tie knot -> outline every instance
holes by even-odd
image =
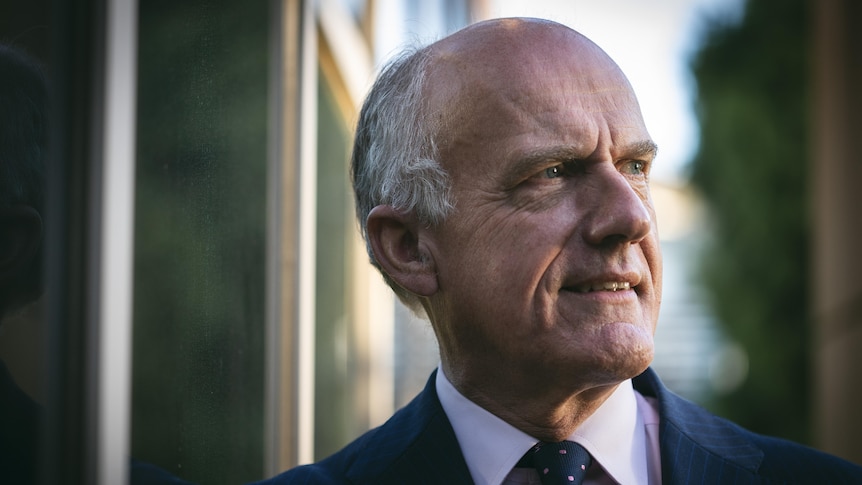
[[[591,463],[591,457],[585,448],[571,440],[555,443],[540,443],[527,454],[532,454],[532,465],[538,472],[543,485],[560,485],[581,484]]]

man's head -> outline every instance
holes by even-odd
[[[473,25],[398,62],[377,81],[361,114],[353,160],[358,212],[374,261],[403,298],[423,305],[436,331],[446,375],[464,386],[482,387],[498,396],[512,383],[548,384],[538,374],[588,387],[613,384],[640,373],[653,358],[652,338],[660,301],[661,262],[647,178],[656,150],[644,125],[634,93],[618,66],[592,42],[565,26],[537,19],[501,19]],[[379,106],[387,100],[403,116],[395,122]],[[371,163],[392,167],[371,173]],[[443,201],[432,208],[421,205],[427,200]],[[374,153],[375,142],[391,146]]]
[[[357,217],[372,262],[381,272],[386,281],[406,305],[418,313],[421,309],[419,298],[399,285],[377,264],[366,229],[367,217],[373,208],[382,205],[390,206],[414,215],[421,224],[429,226],[439,224],[452,208],[449,192],[449,178],[437,159],[435,143],[436,131],[424,108],[426,70],[430,59],[430,47],[414,51],[406,51],[383,70],[365,101],[357,127],[352,157],[352,171]]]
[[[43,205],[44,152],[46,147],[47,103],[46,84],[40,67],[22,52],[8,46],[0,45],[0,316],[36,298],[41,293],[41,276],[40,253],[42,229],[40,213]]]

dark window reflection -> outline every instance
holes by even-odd
[[[39,471],[40,441],[43,407],[36,402],[42,399],[44,381],[42,344],[43,326],[41,306],[35,304],[42,292],[42,266],[44,165],[47,131],[47,88],[41,65],[21,47],[13,47],[0,41],[0,483],[36,483]]]
[[[267,3],[222,1],[149,1],[140,3],[140,39],[135,258],[132,454],[138,459],[155,464],[187,480],[208,484],[248,482],[263,476],[263,437],[265,200],[267,140],[268,19]]]

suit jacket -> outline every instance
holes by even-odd
[[[660,443],[662,482],[666,484],[732,484],[773,483],[862,484],[862,468],[838,458],[792,442],[755,434],[712,414],[667,390],[653,371],[649,369],[633,380],[635,389],[643,395],[658,398],[660,419]],[[335,454],[317,463],[292,469],[260,484],[272,485],[285,484],[473,484],[472,480],[450,423],[437,397],[434,373],[425,388],[414,400],[381,426],[368,432]]]

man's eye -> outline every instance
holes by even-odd
[[[578,161],[567,161],[545,169],[543,173],[545,177],[551,179],[563,176],[570,176],[575,175],[581,171],[582,171],[582,167]]]
[[[556,178],[564,174],[565,170],[564,166],[561,164],[545,169],[544,173],[547,178]]]
[[[636,160],[632,160],[625,163],[622,168],[621,172],[630,175],[644,175],[646,170],[646,164],[644,161]]]

